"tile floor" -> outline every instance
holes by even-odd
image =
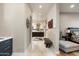
[[[48,48],[46,48],[44,44],[44,41],[40,40],[35,40],[37,41],[32,41],[32,45],[29,46],[27,50],[23,53],[13,53],[12,57],[13,56],[57,56],[52,52],[55,50]]]
[[[45,47],[44,42],[45,41],[39,40],[35,40],[37,41],[32,41],[32,46],[29,47],[27,51],[27,55],[30,56],[54,56],[56,55],[52,52],[54,51],[50,49]]]

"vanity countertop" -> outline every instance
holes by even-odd
[[[1,42],[5,40],[11,39],[13,37],[0,37],[0,42]]]

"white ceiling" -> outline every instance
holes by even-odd
[[[45,15],[48,13],[51,8],[53,4],[51,3],[30,3],[29,5],[30,7],[33,12],[38,14]],[[42,8],[39,8],[39,5],[42,5]]]
[[[53,3],[30,3],[29,5],[32,11],[37,14],[39,15],[41,12],[41,16],[46,15],[50,10],[53,5]],[[71,12],[74,13],[72,12],[79,13],[79,3],[61,3],[59,4],[60,10],[60,12]],[[70,8],[70,5],[73,4],[76,6],[74,8]],[[39,5],[42,5],[42,8],[40,10]]]
[[[33,22],[44,22],[42,21],[46,20],[46,16],[51,9],[51,7],[54,5],[51,3],[31,3],[29,4],[28,4],[30,8],[33,13],[32,12],[33,17],[32,15],[33,19]],[[42,7],[43,8],[39,8],[40,4]]]
[[[46,18],[46,15],[47,15],[51,9],[54,3],[29,3],[28,5],[29,5],[29,6],[34,15],[33,16],[35,17],[32,17],[37,20],[33,20],[37,22],[38,21],[38,22],[42,20],[43,21]],[[79,13],[79,3],[59,3],[59,8],[60,8],[60,11],[61,13]],[[74,4],[75,6],[74,8],[70,8],[70,6],[71,4]],[[39,8],[39,5],[42,5],[42,8]],[[36,17],[36,18],[35,18]]]
[[[64,13],[62,12],[67,13],[79,13],[79,3],[61,3],[60,6],[60,12],[61,12]],[[76,6],[74,8],[70,8],[70,4],[71,6],[72,4]]]

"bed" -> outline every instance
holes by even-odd
[[[70,40],[71,41],[76,43],[79,44],[79,28],[75,28],[71,27],[70,30],[73,34]]]
[[[61,40],[59,42],[59,46],[61,50],[67,53],[70,52],[79,50],[79,44],[69,41]]]
[[[64,40],[60,40],[59,44],[59,48],[65,52],[70,52],[79,50],[79,28],[71,27],[69,27],[70,31],[71,31],[72,35],[71,39],[67,40],[68,41]]]

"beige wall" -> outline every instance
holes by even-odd
[[[3,18],[3,4],[0,4],[0,35],[1,35],[3,28],[2,30],[3,24],[2,26]]]
[[[0,24],[3,26],[1,27],[0,28],[2,28],[2,32],[1,30],[0,33],[1,31],[0,36],[10,36],[14,38],[13,41],[13,51],[16,52],[24,52],[25,47],[26,45],[25,46],[26,41],[24,40],[27,40],[26,35],[27,37],[26,32],[27,32],[26,27],[26,19],[30,13],[29,9],[27,9],[27,13],[25,7],[27,7],[28,8],[26,4],[3,4],[3,11],[2,9],[3,15],[3,19],[0,20]]]
[[[25,24],[26,29],[25,30],[25,45],[26,43],[25,47],[25,51],[30,44],[31,44],[31,26],[32,22],[31,24],[32,20],[31,21],[30,16],[32,16],[32,13],[27,3],[25,6],[25,15],[27,20],[27,18],[28,18],[30,22],[29,26],[30,26],[29,28],[26,27],[26,23]],[[25,23],[26,21],[25,19]]]
[[[75,27],[79,28],[79,14],[73,13],[62,13],[61,15],[60,13],[60,17],[61,21],[60,19],[61,22],[60,25],[61,23],[60,27],[62,28],[60,28],[64,35],[66,28],[71,27]]]
[[[47,21],[51,20],[52,18],[53,20],[53,26],[55,26],[51,29],[48,29],[47,34],[46,34],[49,39],[53,42],[54,46],[52,48],[54,49],[52,49],[55,53],[59,53],[59,11],[58,4],[54,4],[49,12],[48,16],[46,17],[48,17]]]

